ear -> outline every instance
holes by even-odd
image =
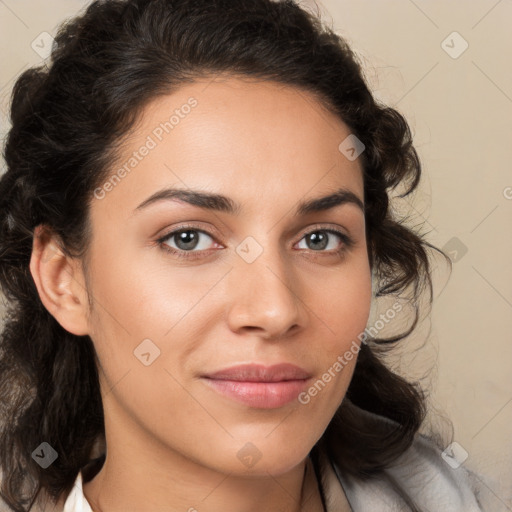
[[[89,334],[88,321],[88,300],[85,281],[79,260],[65,255],[61,248],[60,240],[45,225],[40,225],[35,228],[31,258],[29,267],[41,300],[48,311],[59,323],[65,329],[75,335],[84,335]]]

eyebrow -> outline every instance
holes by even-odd
[[[181,201],[203,209],[217,211],[227,213],[233,215],[239,215],[242,206],[230,198],[223,195],[201,191],[188,189],[165,188],[156,192],[137,206],[133,213],[133,215],[153,204],[162,201]],[[364,214],[364,203],[356,194],[346,188],[341,188],[334,193],[321,197],[300,201],[296,209],[295,216],[302,216],[311,213],[329,210],[338,206],[346,204],[355,204]]]

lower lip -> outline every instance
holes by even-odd
[[[273,409],[281,407],[290,402],[297,399],[299,394],[303,391],[306,386],[308,379],[283,381],[277,382],[258,382],[236,381],[204,378],[208,385],[221,394],[254,408]]]

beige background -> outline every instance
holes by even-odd
[[[445,268],[436,273],[436,297],[430,318],[425,321],[396,364],[400,370],[412,377],[427,373],[425,382],[432,386],[431,404],[454,422],[454,439],[470,454],[463,464],[480,472],[496,504],[492,511],[512,510],[512,370],[512,239],[511,235],[512,205],[512,40],[509,27],[512,20],[512,2],[505,0],[454,1],[388,0],[324,0],[316,2],[324,20],[349,41],[364,64],[366,76],[376,96],[405,115],[409,122],[424,169],[424,177],[418,194],[411,200],[396,203],[397,210],[410,215],[414,224],[422,223],[430,242],[450,252],[454,261],[451,278]],[[2,139],[9,126],[5,113],[14,78],[27,67],[40,63],[43,58],[30,46],[44,31],[53,34],[59,22],[74,14],[88,2],[76,0],[48,0],[41,2],[22,0],[0,0],[0,40],[2,59],[0,74],[0,110]],[[315,8],[313,2],[303,0],[302,5]]]

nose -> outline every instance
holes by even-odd
[[[266,246],[263,252],[254,262],[249,263],[242,258],[236,258],[235,267],[229,274],[229,295],[230,299],[227,320],[231,330],[240,334],[245,331],[257,333],[259,337],[270,340],[282,338],[299,329],[305,327],[307,316],[303,299],[300,295],[300,283],[292,268],[281,256],[278,249],[270,249]]]

